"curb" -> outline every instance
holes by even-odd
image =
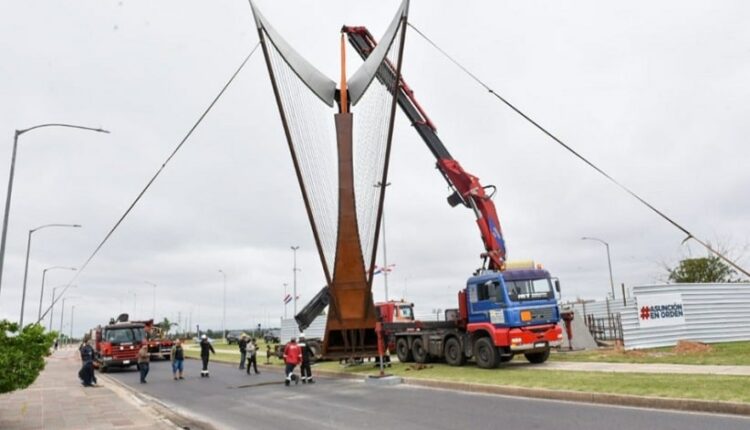
[[[174,408],[153,397],[138,391],[116,379],[107,375],[99,374],[98,377],[111,383],[121,389],[126,391],[133,396],[139,401],[143,403],[145,408],[151,408],[156,416],[160,419],[165,421],[177,429],[206,430],[216,430],[216,428],[209,424],[183,414],[176,412]]]
[[[445,381],[441,380],[411,378],[403,377],[403,383],[408,385],[451,390],[474,393],[480,393],[529,398],[551,400],[641,408],[698,412],[750,416],[750,403],[743,403],[686,399],[642,396],[560,390],[553,390],[538,388],[529,388]],[[361,379],[368,375],[318,370],[319,375],[344,379]]]

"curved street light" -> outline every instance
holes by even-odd
[[[49,321],[49,331],[53,330],[53,319],[54,307],[56,302],[55,298],[56,296],[56,292],[58,288],[64,288],[69,286],[67,284],[63,284],[53,288],[52,301],[50,306],[49,309],[50,316]],[[69,288],[77,288],[77,285],[70,285]],[[59,301],[59,296],[58,299]]]
[[[597,241],[605,245],[607,254],[609,273],[611,288],[612,299],[614,300],[615,298],[614,286],[613,282],[612,269],[610,251],[609,244],[605,241],[597,238],[591,237],[582,237],[581,240],[590,240]]]
[[[46,127],[61,127],[78,129],[102,133],[109,133],[109,131],[99,128],[95,128],[69,124],[59,123],[48,123],[38,125],[24,129],[15,131],[8,185],[4,213],[2,232],[2,236],[0,240],[0,292],[2,285],[2,277],[6,245],[8,223],[13,184],[17,146],[19,136],[35,129]]]
[[[26,254],[23,285],[22,296],[21,310],[19,326],[23,327],[24,312],[25,306],[25,300],[27,283],[28,267],[30,250],[32,234],[37,231],[45,228],[52,227],[66,227],[79,228],[82,226],[78,224],[46,224],[33,229],[29,230],[28,237]]]
[[[62,269],[75,271],[78,269],[73,267],[57,266],[52,266],[43,270],[43,275],[42,279],[40,297],[38,315],[37,320],[41,322],[41,313],[42,307],[46,273],[49,270],[58,269]],[[53,301],[54,299],[54,289],[53,291]]]

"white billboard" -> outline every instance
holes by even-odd
[[[682,294],[661,294],[655,295],[636,296],[636,300],[638,312],[639,323],[641,328],[681,325],[685,324],[684,310],[682,298]]]

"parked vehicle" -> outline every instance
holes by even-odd
[[[445,310],[445,321],[424,321],[382,323],[381,327],[395,343],[395,351],[400,361],[424,363],[443,358],[449,365],[460,366],[472,358],[479,367],[488,369],[497,367],[501,362],[509,361],[517,354],[523,354],[530,363],[542,363],[547,360],[553,347],[558,347],[562,341],[562,330],[559,324],[560,314],[554,289],[559,292],[559,281],[552,279],[548,271],[529,263],[531,267],[507,270],[503,272],[485,271],[469,278],[466,287],[458,293],[458,308]]]
[[[279,343],[280,341],[280,334],[281,330],[279,329],[268,329],[264,334],[263,336],[264,340],[267,344]]]
[[[116,321],[111,321],[108,325],[95,327],[91,332],[91,337],[95,343],[96,363],[101,372],[105,372],[112,368],[125,368],[137,364],[137,353],[142,346],[148,344],[144,324],[139,322],[128,322],[128,314],[121,314]]]
[[[142,321],[131,321],[134,323],[143,323],[148,343],[148,350],[151,357],[153,359],[161,358],[167,360],[170,358],[171,349],[174,343],[171,339],[167,338],[162,329],[157,325],[155,325],[153,319]]]

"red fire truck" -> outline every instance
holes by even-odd
[[[137,354],[140,348],[148,343],[145,331],[145,325],[141,322],[130,322],[126,313],[118,317],[117,321],[112,320],[110,323],[104,326],[98,326],[91,331],[91,338],[95,341],[96,363],[100,371],[105,372],[112,368],[125,368],[137,364]]]

